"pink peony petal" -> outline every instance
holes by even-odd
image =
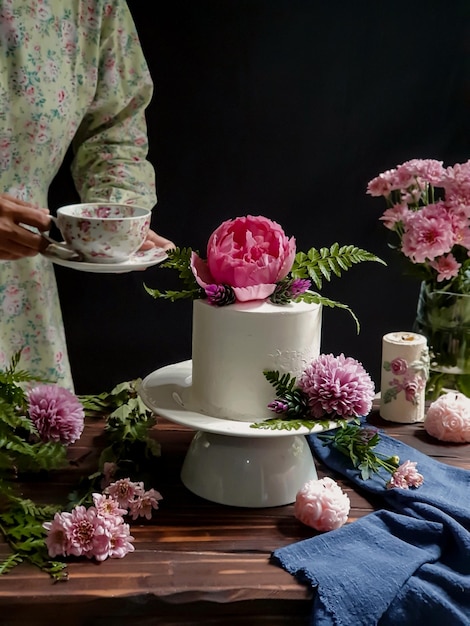
[[[202,259],[194,252],[192,252],[191,257],[190,266],[193,273],[197,282],[204,290],[207,286],[216,282],[211,275],[208,267],[207,262]]]
[[[240,302],[244,302],[258,300],[263,300],[267,298],[274,292],[276,284],[263,284],[261,285],[256,285],[248,287],[233,287],[236,299]]]

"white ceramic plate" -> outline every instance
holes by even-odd
[[[192,372],[192,361],[188,360],[160,368],[144,378],[139,387],[139,394],[146,406],[156,414],[166,418],[176,423],[188,426],[194,429],[210,433],[243,437],[275,437],[303,435],[321,432],[325,429],[320,425],[316,426],[311,430],[305,427],[294,430],[277,430],[254,428],[249,427],[251,423],[213,417],[192,410],[189,401]],[[331,421],[328,428],[331,429],[337,426],[336,422]]]
[[[54,254],[52,246],[42,254],[54,263],[68,268],[75,269],[80,271],[96,273],[123,273],[142,270],[160,263],[167,259],[167,253],[161,248],[153,248],[149,250],[135,253],[127,261],[119,263],[93,263],[62,258],[58,254]]]

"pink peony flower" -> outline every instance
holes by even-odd
[[[47,442],[51,441],[60,442],[67,445],[72,443],[80,437],[84,427],[84,410],[82,405],[74,394],[68,390],[56,385],[38,385],[27,393],[29,417],[33,422],[42,441]]]
[[[350,508],[350,501],[348,496],[333,479],[326,477],[319,480],[312,480],[308,482],[298,491],[294,505],[294,514],[297,519],[303,523],[319,531],[327,531],[339,528],[347,521]]]
[[[281,226],[270,219],[260,216],[247,216],[225,221],[210,236],[207,247],[207,262],[193,252],[191,259],[191,268],[199,285],[205,289],[212,284],[228,285],[232,288],[238,301],[248,301],[268,298],[274,291],[276,283],[286,277],[292,266],[296,251],[294,238],[287,238]]]
[[[319,356],[308,365],[300,377],[298,384],[299,388],[307,394],[311,412],[314,418],[320,418],[327,414],[334,414],[346,418],[366,415],[370,412],[375,392],[374,383],[360,362],[351,357],[345,357],[343,353],[336,357],[331,354]]]
[[[441,396],[431,403],[425,417],[424,424],[424,428],[429,435],[443,441],[462,443],[466,443],[470,442],[470,399],[463,394],[459,393],[449,392]]]
[[[393,473],[391,478],[387,485],[387,489],[396,488],[407,489],[410,487],[419,487],[424,481],[424,477],[416,470],[416,462],[414,462],[407,460],[397,468],[397,470]]]

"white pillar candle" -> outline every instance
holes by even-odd
[[[380,415],[385,420],[404,423],[424,422],[425,410],[425,388],[429,370],[429,356],[426,338],[422,335],[410,332],[391,332],[383,336],[382,348]]]

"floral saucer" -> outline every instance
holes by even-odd
[[[144,270],[149,267],[156,265],[162,262],[167,258],[167,254],[163,248],[154,248],[144,251],[139,251],[131,256],[128,260],[118,263],[92,263],[80,260],[76,260],[64,258],[60,249],[56,249],[54,245],[50,245],[43,254],[43,255],[54,263],[68,268],[75,269],[80,271],[96,273],[124,273],[134,271]]]

